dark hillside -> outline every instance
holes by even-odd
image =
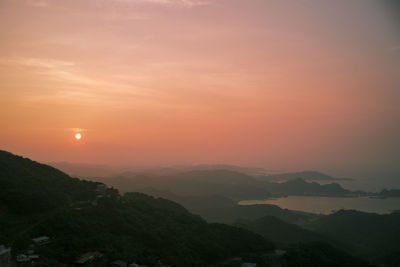
[[[43,264],[66,263],[73,263],[79,255],[89,251],[100,251],[110,260],[121,259],[140,262],[152,265],[159,261],[176,266],[202,266],[251,253],[263,254],[272,250],[273,244],[261,236],[240,228],[221,224],[209,224],[199,217],[191,214],[180,205],[165,199],[155,198],[139,193],[128,193],[123,196],[112,190],[99,194],[96,190],[96,183],[75,179],[51,167],[1,151],[0,164],[0,196],[2,211],[0,215],[0,243],[11,246],[14,254],[24,252],[29,246],[31,238],[39,236],[50,236],[53,243],[36,249]]]
[[[250,220],[238,220],[235,225],[248,229],[253,232],[258,233],[269,239],[278,243],[283,243],[287,244],[292,243],[298,243],[300,242],[305,243],[319,241],[330,241],[326,236],[304,229],[297,225],[288,223],[281,220],[275,217],[271,216],[265,216],[263,217],[252,221]]]
[[[14,155],[8,152],[0,150],[0,206],[12,213],[18,213],[22,214],[48,211],[62,205],[66,205],[74,201],[90,199],[95,196],[96,183],[87,181],[82,181],[76,178],[71,178],[66,174],[50,166],[38,163],[29,159]]]
[[[382,262],[398,262],[400,257],[394,255],[400,255],[400,247],[399,243],[400,237],[400,213],[396,212],[389,214],[385,214],[381,215],[373,213],[368,213],[352,210],[342,210],[333,214],[321,217],[310,225],[310,228],[318,232],[335,238],[352,245],[358,251],[359,255]],[[397,266],[389,264],[388,266]]]

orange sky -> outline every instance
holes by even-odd
[[[63,161],[116,164],[164,164],[229,163],[285,170],[318,169],[342,176],[363,175],[379,170],[400,175],[400,24],[390,0],[319,1],[303,0],[283,1],[253,0],[0,0],[0,148],[42,161]],[[79,142],[74,139],[75,131],[81,131],[83,138]]]

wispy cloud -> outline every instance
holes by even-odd
[[[20,63],[20,64],[29,66],[47,68],[53,68],[68,67],[72,67],[76,65],[74,62],[57,60],[52,59],[34,58],[24,58],[16,61]]]
[[[108,6],[112,5],[115,9],[115,3],[134,5],[143,4],[163,6],[178,7],[185,7],[190,8],[194,7],[205,6],[213,4],[213,0],[84,0],[89,4],[96,4],[96,7],[103,6]],[[54,2],[46,0],[25,0],[26,4],[33,7],[44,8],[54,7],[56,6],[60,7],[61,6],[65,8],[71,8],[71,5],[64,5],[62,1],[58,2],[59,1],[54,1]],[[81,1],[75,1],[78,3]]]
[[[34,58],[23,58],[16,61],[21,65],[26,66],[34,68],[33,72],[37,74],[43,75],[48,77],[54,80],[65,82],[83,84],[93,84],[97,83],[84,75],[80,74],[76,69],[76,64],[75,62],[56,60],[52,59]]]
[[[47,1],[43,0],[27,0],[26,3],[31,6],[37,7],[44,8],[49,6],[49,3]]]
[[[93,104],[113,104],[117,103],[121,106],[134,100],[137,106],[150,102],[154,103],[160,101],[152,93],[149,88],[138,85],[131,75],[127,78],[123,79],[117,75],[110,74],[105,77],[99,78],[98,75],[91,75],[90,68],[81,64],[76,62],[47,58],[16,58],[10,59],[4,58],[0,58],[0,67],[4,66],[11,69],[16,66],[20,73],[25,73],[26,77],[33,75],[40,79],[33,79],[33,83],[27,83],[23,81],[12,79],[12,74],[8,84],[16,90],[23,90],[26,101],[32,102],[59,101],[76,104],[81,103],[86,105]],[[41,84],[39,89],[38,84]]]
[[[95,82],[84,75],[80,74],[76,67],[77,67],[76,63],[71,61],[67,61],[51,59],[43,58],[20,58],[12,59],[2,58],[0,60],[0,64],[12,66],[12,65],[16,65],[21,66],[28,68],[30,72],[36,74],[44,76],[52,80],[66,82],[84,84],[89,84]]]
[[[115,0],[113,1],[119,2],[136,4],[138,3],[163,5],[176,6],[183,6],[190,7],[203,6],[212,4],[212,1],[204,0]]]

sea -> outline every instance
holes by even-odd
[[[381,214],[385,214],[400,210],[400,198],[387,198],[383,199],[370,197],[332,197],[310,196],[290,196],[286,197],[260,200],[248,200],[239,202],[240,205],[269,204],[276,205],[284,209],[294,210],[322,214],[329,214],[342,209],[350,209]],[[384,179],[359,179],[361,180],[338,181],[314,181],[321,184],[338,183],[344,188],[350,190],[361,190],[369,192],[380,192],[383,188],[394,189],[400,189],[400,179],[382,180]]]

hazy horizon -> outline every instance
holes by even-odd
[[[194,0],[77,0],[59,1],[37,0],[2,0],[0,4],[0,148],[42,162],[67,162],[115,165],[159,166],[210,164],[225,164],[260,167],[288,172],[304,170],[317,170],[338,177],[386,179],[400,179],[400,27],[399,4],[390,0],[321,1],[313,0],[290,1]],[[74,139],[76,133],[82,133],[82,140]]]

